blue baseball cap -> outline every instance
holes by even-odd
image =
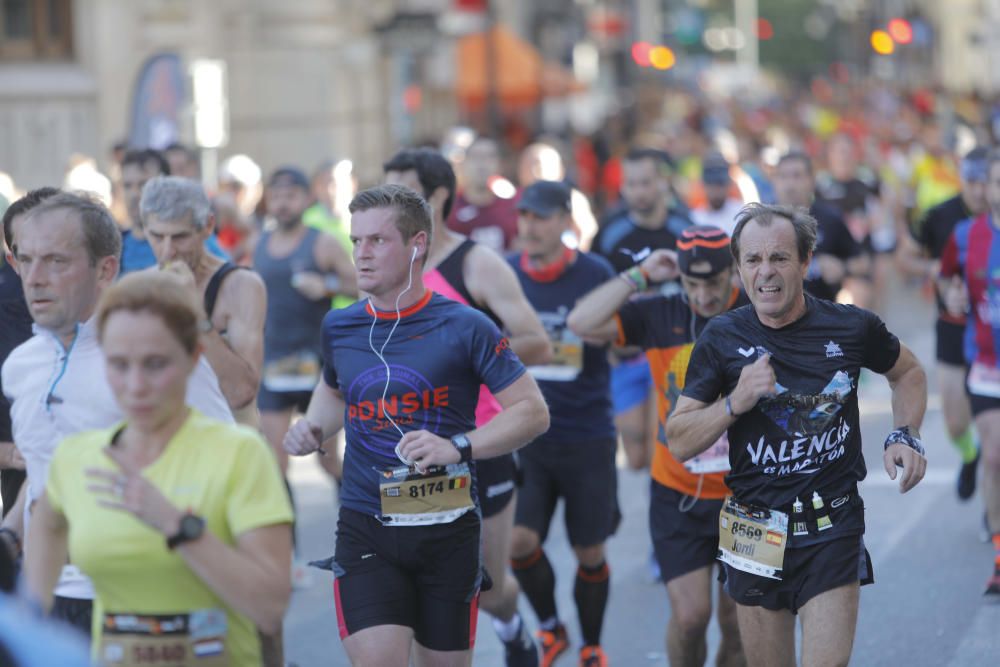
[[[267,187],[279,187],[283,186],[290,187],[299,187],[308,191],[312,188],[310,181],[304,172],[296,167],[290,166],[283,166],[274,171],[268,181]]]
[[[516,206],[519,211],[528,211],[543,218],[547,218],[557,212],[571,212],[571,189],[562,182],[540,180],[531,184],[524,189]]]
[[[960,176],[963,182],[985,182],[988,180],[989,154],[987,149],[979,147],[972,150],[960,161]]]

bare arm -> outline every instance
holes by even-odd
[[[313,393],[305,417],[311,423],[322,428],[322,442],[335,435],[344,427],[344,413],[346,405],[343,395],[339,390],[329,386],[324,379],[321,379]]]
[[[549,427],[549,416],[548,409],[534,379],[525,372],[521,377],[495,396],[503,410],[485,425],[466,434],[470,440],[473,459],[493,458],[515,450],[547,431]],[[399,452],[407,461],[414,462],[420,470],[433,465],[444,465],[460,462],[460,453],[449,440],[425,430],[407,432],[400,441]]]
[[[344,397],[340,391],[328,385],[322,377],[313,393],[305,416],[290,428],[283,441],[284,450],[293,456],[303,456],[319,450],[324,442],[335,435],[343,428],[345,404]]]
[[[67,538],[68,526],[64,515],[54,510],[48,500],[47,495],[43,495],[36,504],[32,516],[32,529],[28,536],[26,551],[31,556],[25,559],[25,574],[26,592],[30,599],[37,601],[46,612],[52,608],[54,590],[58,582],[63,565],[67,562],[68,554]]]
[[[477,246],[466,255],[464,269],[467,288],[477,303],[483,304],[496,314],[510,335],[511,348],[525,365],[539,365],[547,363],[553,358],[551,344],[537,315],[527,300],[513,270],[502,257],[487,248]]]
[[[327,296],[344,295],[354,297],[358,294],[355,268],[352,259],[337,238],[327,233],[320,233],[318,239],[315,251],[315,257],[318,267],[325,272],[336,274],[339,284],[335,289],[328,289]]]
[[[636,286],[627,280],[622,279],[626,273],[611,279],[585,296],[579,301],[567,318],[567,324],[574,333],[589,342],[612,343],[617,341],[619,331],[615,315],[636,290]],[[640,271],[649,282],[658,283],[676,279],[679,274],[675,252],[667,249],[657,249],[640,264]]]
[[[634,292],[634,288],[625,281],[616,276],[590,292],[578,301],[567,317],[567,326],[575,334],[586,341],[594,343],[615,343],[618,337],[619,329],[615,315]]]
[[[907,426],[919,429],[925,413],[927,400],[927,378],[922,366],[909,348],[901,344],[900,354],[894,366],[886,375],[892,390],[892,406],[894,427]]]
[[[710,448],[736,419],[725,410],[725,399],[718,400],[713,403],[705,403],[686,396],[680,396],[675,408],[667,420],[665,432],[669,450],[679,461],[685,461]]]
[[[525,373],[521,377],[495,396],[503,409],[485,425],[469,433],[474,459],[491,458],[516,450],[549,430],[549,411],[539,388],[530,374]]]
[[[258,391],[263,360],[263,335],[267,301],[266,289],[259,275],[250,271],[235,271],[224,283],[217,310],[213,317],[213,329],[203,336],[206,357],[219,379],[220,387],[231,409],[235,411],[245,407],[253,401]],[[226,332],[225,339],[219,332],[224,328]]]
[[[196,575],[225,602],[237,611],[249,617],[264,634],[274,634],[279,630],[291,593],[290,573],[292,544],[290,525],[276,524],[247,531],[237,537],[235,546],[228,546],[207,530],[198,540],[180,545],[176,550]],[[174,534],[178,529],[176,525],[169,534]]]
[[[900,354],[894,366],[886,375],[892,390],[892,405],[894,429],[906,426],[919,430],[926,409],[927,391],[926,375],[916,358],[906,346],[901,345]],[[923,454],[907,445],[897,441],[885,448],[883,456],[884,467],[890,479],[895,480],[897,476],[897,466],[903,469],[899,487],[900,493],[905,493],[918,484],[925,474],[927,462]]]

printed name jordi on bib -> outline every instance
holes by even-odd
[[[744,572],[777,580],[782,579],[784,554],[787,542],[788,514],[766,509],[756,510],[737,502],[731,496],[726,499],[720,514],[718,559]]]

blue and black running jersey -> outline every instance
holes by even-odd
[[[615,431],[610,393],[610,369],[606,347],[586,344],[566,327],[567,316],[579,299],[614,276],[610,263],[599,255],[581,253],[557,276],[544,280],[525,271],[520,254],[509,255],[507,259],[515,271],[528,301],[536,311],[553,345],[553,359],[550,364],[529,367],[549,407],[551,424],[549,431],[540,437],[539,441],[570,444],[615,438]]]
[[[400,321],[383,353],[390,369],[388,389],[382,399],[386,384],[386,368],[371,347],[380,351],[396,319],[395,311],[374,311],[367,301],[327,313],[322,326],[325,383],[342,393],[346,404],[344,420],[346,443],[341,500],[342,506],[381,518],[379,486],[383,471],[403,466],[394,451],[401,437],[389,417],[404,431],[426,430],[446,438],[475,429],[475,410],[481,385],[486,385],[494,394],[508,387],[526,371],[496,326],[484,314],[429,291],[416,304],[402,311]],[[369,343],[369,333],[376,315],[378,319]]]

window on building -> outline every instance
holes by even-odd
[[[57,60],[69,58],[72,54],[72,0],[0,0],[0,60]]]

